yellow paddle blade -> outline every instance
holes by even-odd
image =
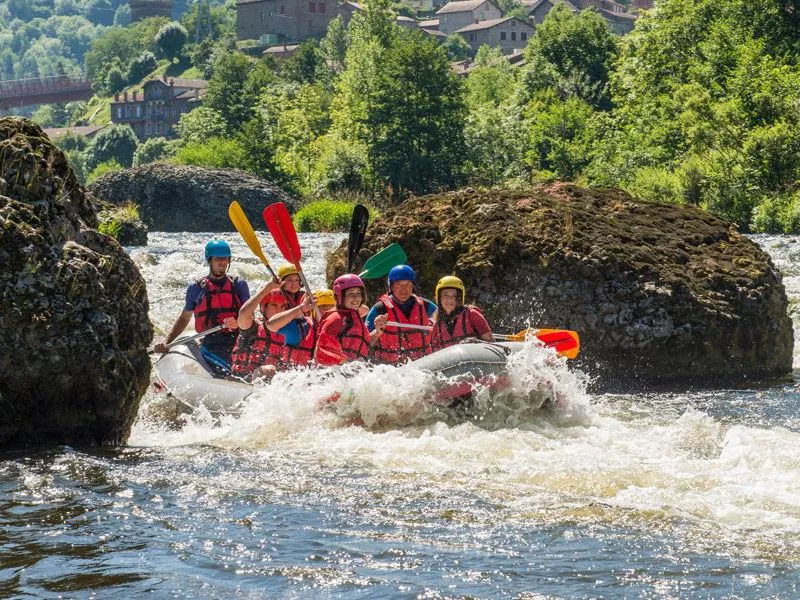
[[[265,266],[269,267],[269,263],[263,251],[252,226],[246,216],[243,210],[237,201],[233,201],[230,205],[228,210],[229,218],[247,245],[256,257],[258,257]]]

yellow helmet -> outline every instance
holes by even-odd
[[[460,290],[461,294],[461,301],[463,304],[465,297],[465,287],[461,279],[452,275],[442,277],[438,282],[435,291],[436,304],[440,304],[440,292],[444,289],[450,288]]]
[[[293,263],[285,263],[278,268],[277,274],[280,279],[283,279],[290,275],[297,274],[299,275],[299,272]]]
[[[317,304],[321,306],[335,306],[336,302],[333,291],[329,289],[321,289],[313,291],[313,295]]]

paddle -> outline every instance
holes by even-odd
[[[542,342],[545,347],[553,348],[561,355],[571,359],[576,358],[579,352],[579,337],[577,332],[570,330],[548,329],[540,329],[532,328],[523,330],[515,334],[494,334],[495,338],[500,340],[509,341],[524,342],[529,336],[534,336]],[[388,321],[385,325],[401,328],[411,329],[429,332],[433,328],[429,326],[410,324]]]
[[[400,245],[393,243],[371,257],[366,261],[360,274],[361,279],[372,279],[382,277],[388,274],[392,267],[406,263],[407,259],[406,253]]]
[[[287,208],[283,202],[277,202],[266,206],[262,213],[263,219],[275,242],[285,259],[293,264],[297,270],[307,294],[309,298],[313,298],[311,290],[300,265],[302,255],[298,237]],[[314,305],[317,318],[321,318],[321,311]]]
[[[264,253],[253,228],[246,216],[243,210],[237,201],[233,201],[229,206],[228,213],[231,221],[241,236],[255,256],[258,257],[267,268],[275,281],[278,281],[277,275],[270,265]]]
[[[356,204],[354,208],[352,216],[348,241],[348,253],[347,272],[351,274],[355,259],[362,246],[364,239],[369,217],[369,213],[367,208],[361,204]]]
[[[216,332],[222,330],[224,327],[221,325],[215,327],[194,335],[190,337],[186,338],[182,338],[165,345],[165,349],[169,349],[175,346],[187,343],[187,342],[199,339]],[[149,350],[148,354],[154,354],[157,352],[154,350]]]

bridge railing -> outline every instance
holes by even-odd
[[[23,97],[38,94],[83,89],[91,86],[91,81],[83,74],[76,75],[58,75],[45,77],[0,81],[0,97]]]

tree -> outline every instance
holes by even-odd
[[[174,143],[169,141],[163,137],[155,137],[148,139],[138,146],[133,157],[133,166],[147,164],[175,155],[176,148]]]
[[[442,45],[449,58],[454,61],[459,61],[467,59],[471,57],[473,53],[472,48],[460,34],[454,33],[449,35],[448,35]]]
[[[463,149],[464,108],[460,83],[451,69],[445,53],[434,41],[424,39],[419,32],[410,32],[396,37],[384,56],[383,68],[379,75],[374,104],[367,107],[367,124],[375,133],[374,141],[369,146],[369,156],[375,172],[390,185],[395,199],[401,198],[405,192],[423,193],[455,184],[459,177]]]
[[[318,43],[312,39],[301,43],[297,52],[283,63],[281,70],[281,74],[288,78],[301,83],[310,83],[316,81],[318,70],[324,66],[323,56],[319,50]]]
[[[138,141],[131,127],[126,124],[116,124],[111,127],[103,130],[93,138],[86,150],[86,169],[91,173],[100,163],[115,160],[124,167],[128,168],[132,165],[134,153],[138,145]]]
[[[569,95],[576,95],[595,107],[607,109],[611,106],[607,85],[612,64],[618,52],[617,41],[602,17],[594,10],[585,10],[576,15],[564,4],[558,3],[546,16],[543,23],[538,25],[526,50],[526,57],[533,70],[549,64],[562,82],[557,86]]]
[[[126,84],[126,80],[120,68],[115,65],[110,68],[106,74],[105,90],[110,93],[117,93],[123,90]]]
[[[157,60],[154,54],[149,51],[144,51],[136,58],[130,62],[127,71],[127,82],[132,85],[139,82],[146,76],[154,71],[157,66]]]
[[[119,5],[114,13],[113,22],[113,26],[126,27],[131,24],[131,16],[130,5],[127,3]]]
[[[330,62],[333,66],[333,71],[340,72],[344,67],[344,63],[349,42],[349,36],[341,15],[336,15],[338,16],[329,22],[326,34],[320,43],[320,50],[325,60]]]
[[[245,95],[245,88],[252,65],[249,59],[240,53],[226,53],[219,56],[214,65],[214,72],[207,86],[207,91],[204,101],[206,107],[216,110],[226,121],[229,131],[236,131],[246,122],[253,117],[252,99]]]
[[[187,30],[179,23],[174,21],[162,26],[153,40],[167,58],[173,63],[175,58],[179,56],[188,38]]]
[[[83,150],[88,146],[89,140],[83,135],[75,133],[70,130],[52,140],[53,143],[64,151],[79,150]]]
[[[227,130],[227,124],[223,116],[216,110],[207,106],[202,106],[180,116],[176,129],[177,133],[184,142],[197,143],[207,140],[213,137],[221,137],[225,135]]]

